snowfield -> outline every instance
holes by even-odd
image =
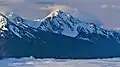
[[[66,59],[40,59],[28,58],[24,58],[18,59],[10,58],[12,59],[8,59],[0,60],[0,67],[120,67],[120,58],[105,59],[93,59],[89,60],[85,59],[76,60]]]

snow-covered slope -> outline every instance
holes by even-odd
[[[65,13],[60,10],[58,11],[52,12],[52,13],[42,20],[41,19],[41,23],[40,28],[43,30],[47,31],[51,31],[55,33],[59,33],[65,35],[73,37],[76,37],[81,31],[79,30],[83,29],[85,31],[83,32],[90,33],[95,33],[95,32],[102,35],[107,35],[105,34],[101,31],[101,28],[97,28],[97,27],[94,23],[90,22],[92,23],[86,23],[83,21],[79,20],[76,18],[70,15]]]
[[[2,14],[0,14],[0,25],[1,33],[0,31],[1,35],[1,36],[5,37],[9,36],[10,35],[12,37],[16,37],[23,38],[21,37],[28,38],[35,38],[35,37],[32,32],[37,31],[37,30],[31,27],[24,23],[23,24],[24,19],[20,18],[19,16],[10,18],[11,17],[6,16]],[[5,36],[6,34],[7,36]],[[12,20],[12,18],[13,18],[13,19]]]
[[[83,39],[88,40],[92,37],[96,38],[96,39],[100,37],[101,36],[103,36],[107,38],[112,38],[117,39],[118,42],[120,39],[120,34],[117,32],[109,30],[107,30],[98,26],[91,22],[87,23],[74,17],[69,14],[67,14],[60,10],[57,11],[55,11],[50,14],[42,20],[41,19],[41,23],[39,27],[41,30],[48,31],[55,33],[56,33],[72,37],[76,37],[80,39]]]
[[[21,22],[25,24],[26,24],[31,27],[36,28],[40,25],[40,19],[34,20],[35,21],[31,20],[27,20],[21,17],[14,12],[12,12],[7,15],[9,19],[16,22],[17,23],[21,23]]]
[[[118,42],[120,42],[120,33],[112,30],[107,30],[98,26],[91,22],[91,21],[87,23],[84,21],[72,16],[72,15],[62,12],[64,11],[58,10],[56,11],[54,11],[44,18],[45,19],[39,20],[27,20],[22,18],[14,13],[13,12],[7,15],[6,16],[1,14],[0,17],[1,15],[0,19],[1,19],[0,23],[0,27],[1,31],[9,31],[10,33],[15,35],[20,38],[25,37],[32,38],[36,38],[35,35],[36,32],[39,32],[39,30],[47,31],[53,33],[55,33],[67,36],[74,37],[80,39],[93,41],[91,40],[99,40],[104,37],[105,38],[109,39],[113,39],[117,41]],[[0,35],[3,36],[3,34]]]

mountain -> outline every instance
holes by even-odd
[[[1,22],[0,20],[1,26],[1,31],[3,32],[7,32],[9,36],[10,34],[12,38],[18,37],[21,38],[23,37],[24,39],[27,38],[35,38],[35,36],[33,34],[35,33],[32,33],[37,31],[35,28],[31,27],[24,23],[23,22],[27,21],[18,16],[14,18],[13,17],[11,21],[8,17],[7,17],[2,14],[0,16],[2,16],[0,18]],[[0,34],[3,35],[5,34]]]
[[[107,30],[98,26],[91,22],[89,22],[87,23],[74,17],[69,14],[67,14],[60,10],[57,11],[55,11],[50,14],[42,20],[41,21],[41,25],[40,23],[39,29],[46,31],[47,31],[60,34],[68,36],[73,37],[80,39],[83,39],[93,41],[97,40],[97,42],[100,38],[100,41],[102,37],[103,39],[103,37],[107,39],[113,39],[117,41],[118,43],[120,40],[120,33],[116,32],[117,31]]]
[[[32,56],[42,58],[100,58],[119,57],[120,55],[120,48],[119,50],[120,44],[120,33],[113,30],[108,30],[100,27],[91,22],[89,23],[87,23],[82,20],[76,18],[69,14],[62,12],[64,11],[59,10],[53,12],[43,19],[39,20],[27,20],[21,17],[14,13],[13,12],[7,15],[0,14],[0,57],[16,57],[14,58],[21,57],[27,57]]]
[[[34,36],[34,34],[37,30],[27,25],[20,21],[24,21],[22,18],[18,17],[16,17],[12,20],[11,20],[6,16],[2,14],[0,14],[0,56],[2,56],[6,54],[6,48],[8,45],[7,44],[10,39],[12,40],[13,39],[19,39],[20,40],[21,39],[25,41],[27,41],[32,40],[36,38],[36,36]],[[13,42],[15,41],[10,41]]]
[[[18,27],[22,25],[24,28],[21,29],[27,29],[26,25],[27,27],[28,25],[29,29],[36,31],[34,30],[41,30],[45,31],[59,34],[67,36],[74,37],[80,39],[84,39],[92,41],[97,40],[102,37],[104,37],[108,39],[113,39],[117,41],[118,43],[120,40],[120,33],[113,30],[107,30],[96,25],[90,21],[90,23],[88,20],[87,24],[85,21],[81,20],[78,19],[74,17],[69,14],[62,12],[64,11],[58,10],[59,11],[54,11],[48,15],[48,16],[43,19],[38,21],[34,20],[35,21],[29,20],[27,20],[22,18],[14,13],[13,12],[8,15],[8,17],[10,21],[11,22],[18,26]],[[18,35],[20,37],[17,33],[17,31],[15,35]]]

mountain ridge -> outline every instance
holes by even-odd
[[[1,16],[3,16],[8,24],[9,29],[13,32],[11,33],[13,33],[19,37],[22,38],[20,35],[24,36],[24,34],[21,32],[20,32],[18,28],[20,28],[18,27],[22,28],[23,31],[26,30],[25,33],[26,31],[28,34],[25,35],[28,35],[31,37],[34,37],[34,34],[33,34],[28,33],[28,31],[27,30],[29,30],[30,32],[30,29],[32,33],[32,31],[36,32],[34,31],[38,32],[38,30],[40,30],[48,32],[55,33],[63,35],[72,37],[80,39],[89,40],[93,37],[94,38],[96,38],[96,40],[101,36],[103,36],[109,39],[110,38],[114,38],[118,43],[120,40],[120,33],[115,31],[107,30],[98,26],[95,24],[91,22],[85,23],[86,22],[79,20],[81,19],[77,19],[77,18],[72,16],[72,15],[65,13],[61,10],[56,10],[58,11],[54,11],[52,12],[47,16],[43,19],[38,21],[33,21],[35,20],[32,21],[24,19],[17,15],[13,13],[13,12],[8,15],[4,16],[6,15],[1,14]],[[3,25],[4,29],[6,29],[8,28],[4,28],[6,27],[4,26]],[[13,29],[14,27],[14,31]],[[32,24],[29,24],[30,23]]]
[[[53,12],[48,16],[41,20],[37,21],[32,21],[24,19],[19,16],[13,18],[6,15],[0,15],[0,38],[0,58],[3,57],[3,58],[10,57],[10,58],[13,57],[17,58],[18,57],[27,57],[32,56],[40,58],[59,58],[57,59],[64,58],[71,59],[76,58],[80,59],[87,58],[105,58],[116,57],[120,56],[120,33],[102,28],[97,26],[93,23],[86,23],[74,17],[69,14],[67,14],[62,11],[57,11],[57,13],[53,14],[55,12]],[[35,28],[33,24],[32,24],[31,23],[36,23]]]

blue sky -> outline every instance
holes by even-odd
[[[52,10],[59,9],[57,8],[64,10],[66,12],[70,13],[75,16],[80,18],[82,17],[80,16],[84,16],[84,17],[81,18],[88,18],[91,14],[94,15],[94,16],[90,17],[90,19],[94,19],[94,17],[96,18],[97,17],[101,20],[104,25],[104,27],[111,28],[119,28],[120,26],[120,0],[0,0],[0,10],[1,8],[0,12],[4,13],[7,12],[14,11],[18,14],[28,19],[33,19],[42,18],[49,14]],[[85,12],[84,13],[84,14],[81,13]],[[83,15],[85,14],[85,16]]]

